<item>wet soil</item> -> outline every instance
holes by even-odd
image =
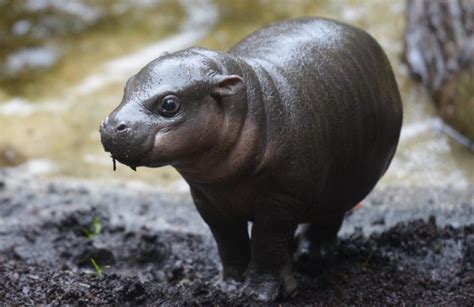
[[[215,245],[208,231],[191,206],[188,196],[125,186],[102,186],[98,184],[38,181],[29,178],[17,179],[3,175],[0,186],[0,302],[8,304],[119,304],[208,305],[260,305],[251,299],[221,292],[215,285],[220,269]],[[375,206],[383,208],[384,204],[398,202],[395,196],[404,191],[376,191],[361,208],[348,217],[333,256],[318,263],[296,263],[299,295],[294,299],[275,303],[286,305],[303,305],[315,303],[326,305],[435,304],[473,305],[474,301],[474,228],[472,217],[474,191],[445,191],[432,201],[430,207],[436,207],[436,201],[445,209],[443,214],[418,219],[416,213],[400,222],[376,214]],[[453,226],[452,220],[440,217],[458,214],[469,217]],[[91,258],[101,267],[102,275],[98,275],[91,264]],[[424,201],[419,195],[413,198],[413,209]],[[404,195],[418,195],[405,190]],[[363,224],[371,224],[369,232]]]

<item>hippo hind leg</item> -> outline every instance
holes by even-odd
[[[303,273],[313,274],[320,270],[324,261],[332,261],[334,257],[334,253],[337,241],[337,234],[342,224],[344,218],[344,214],[337,214],[330,216],[326,216],[326,219],[311,223],[303,226],[302,231],[297,235],[295,245],[296,249],[295,256],[295,261],[297,270]]]

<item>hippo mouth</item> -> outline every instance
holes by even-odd
[[[112,167],[115,172],[117,168],[117,162],[118,162],[129,167],[136,172],[137,167],[146,165],[145,161],[144,161],[148,153],[148,149],[144,152],[133,152],[127,149],[123,150],[124,149],[120,150],[114,147],[110,148],[110,144],[104,144],[104,150],[109,153],[112,161]],[[136,146],[132,148],[137,148]]]
[[[116,162],[118,159],[111,154],[111,156],[113,167],[113,171],[117,171],[115,170],[117,169]],[[124,163],[119,161],[121,163],[128,166],[134,171],[136,171],[137,166],[129,165],[128,165]]]
[[[170,165],[170,163],[162,161],[157,162],[157,161],[153,162],[149,161],[149,162],[144,161],[146,160],[140,161],[131,161],[123,159],[112,154],[110,156],[112,160],[112,165],[113,171],[116,171],[117,167],[117,161],[122,164],[129,167],[130,168],[135,172],[137,168],[143,166],[156,168],[154,167],[162,167],[168,165]]]
[[[161,160],[154,150],[153,141],[152,143],[153,138],[146,138],[145,140],[134,142],[134,144],[119,145],[107,142],[103,142],[104,151],[110,154],[110,159],[111,157],[113,172],[118,168],[117,162],[129,167],[134,171],[139,167],[160,167],[171,164],[162,158]]]

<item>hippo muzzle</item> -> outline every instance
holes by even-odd
[[[123,112],[113,112],[102,121],[100,125],[101,142],[105,151],[110,153],[112,158],[117,160],[121,163],[129,166],[134,169],[145,164],[147,155],[153,149],[153,139],[154,131],[150,131],[150,125],[142,120],[137,120],[131,121],[119,115]]]

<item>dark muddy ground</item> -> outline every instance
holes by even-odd
[[[214,285],[219,273],[216,249],[207,229],[196,214],[187,195],[116,185],[36,180],[2,172],[0,179],[0,301],[7,304],[100,304],[117,303],[133,305],[141,304],[188,305],[236,305],[259,304],[248,299],[229,296],[217,289]],[[466,190],[392,188],[376,191],[364,202],[364,206],[346,219],[334,257],[317,264],[300,264],[296,276],[299,283],[299,296],[295,299],[277,304],[298,305],[317,303],[326,305],[363,304],[445,304],[474,305],[474,187]],[[102,267],[103,274],[100,278],[92,267],[91,257]],[[100,224],[96,235],[89,235]]]

